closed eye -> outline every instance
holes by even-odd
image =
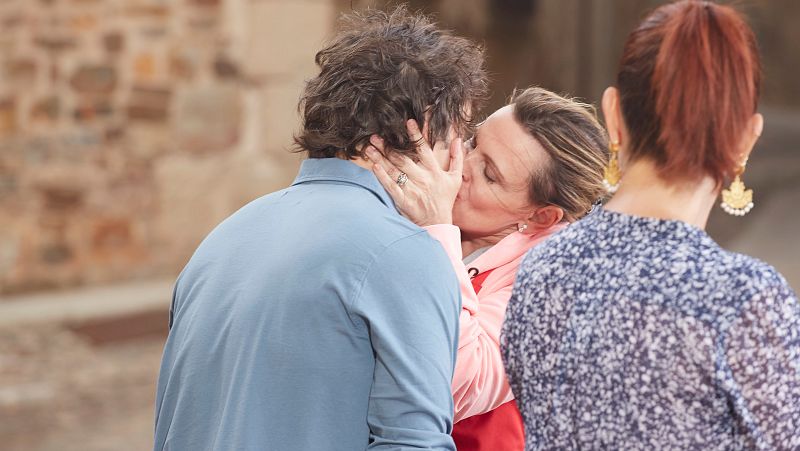
[[[492,177],[489,175],[488,166],[484,168],[483,174],[488,183],[492,184],[496,182],[496,180]]]

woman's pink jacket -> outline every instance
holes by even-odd
[[[455,408],[455,422],[490,411],[514,398],[507,380],[499,348],[499,337],[506,309],[520,262],[528,250],[565,226],[561,223],[536,235],[513,232],[477,258],[466,267],[463,263],[460,230],[456,226],[443,224],[425,227],[429,234],[440,242],[450,258],[459,280],[462,297],[462,310],[460,316],[459,346],[452,386]],[[476,268],[480,273],[493,270],[483,284],[479,294],[475,293],[470,280],[469,268]]]

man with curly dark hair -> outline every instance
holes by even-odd
[[[450,388],[456,354],[460,299],[458,283],[444,250],[424,230],[402,217],[372,172],[364,153],[372,135],[383,137],[385,152],[431,163],[433,154],[419,155],[405,128],[408,120],[417,120],[429,141],[451,141],[451,171],[442,173],[460,184],[460,138],[471,126],[471,113],[487,95],[482,50],[469,41],[440,30],[426,18],[401,8],[389,13],[374,11],[347,16],[343,30],[315,56],[320,73],[308,82],[299,104],[303,122],[295,138],[298,151],[309,153],[293,186],[253,201],[219,225],[202,243],[176,282],[170,317],[170,333],[165,348],[158,385],[154,450],[315,450],[406,449],[455,450],[451,437],[453,404]],[[401,173],[395,182],[402,187],[409,179]]]

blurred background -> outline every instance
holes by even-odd
[[[251,200],[287,185],[294,177],[301,157],[288,151],[297,122],[296,103],[305,79],[314,75],[314,54],[333,32],[339,13],[371,6],[386,7],[387,1],[352,0],[0,0],[0,445],[7,450],[142,450],[151,448],[154,391],[173,280],[202,238],[221,220]],[[411,0],[411,7],[432,13],[442,25],[485,44],[494,95],[485,115],[503,104],[513,88],[535,84],[597,104],[604,88],[611,83],[625,36],[649,9],[665,2],[642,0]],[[708,232],[725,248],[754,255],[776,266],[796,289],[800,287],[800,214],[793,205],[800,200],[800,28],[800,2],[792,0],[737,2],[749,17],[760,41],[765,71],[761,112],[766,116],[766,130],[750,160],[744,180],[755,192],[755,210],[742,219],[714,210]]]

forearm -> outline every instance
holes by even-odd
[[[478,311],[478,297],[472,285],[469,273],[463,263],[460,236],[461,238],[459,227],[449,224],[439,224],[425,227],[427,232],[442,245],[449,259],[458,280],[462,301],[462,309],[475,313]]]
[[[462,309],[460,320],[459,346],[452,386],[455,410],[455,421],[490,411],[513,398],[506,375],[499,346],[499,335],[502,325],[503,311],[508,299],[502,299],[507,293],[502,292],[493,294],[494,302],[489,305],[482,305],[479,316]]]
[[[447,225],[425,227],[429,234],[440,242],[448,255],[458,278],[462,299],[462,310],[459,317],[460,326],[459,345],[452,387],[455,409],[455,421],[492,410],[513,398],[505,373],[499,347],[499,336],[505,309],[511,294],[511,286],[486,296],[479,301],[466,268],[462,262],[459,231],[455,226]]]

